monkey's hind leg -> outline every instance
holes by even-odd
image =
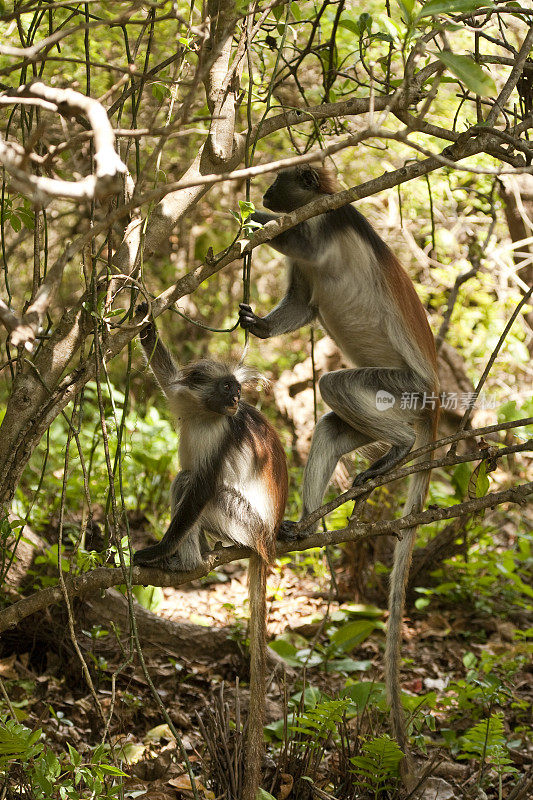
[[[390,450],[354,479],[353,486],[360,486],[367,481],[387,472],[409,453],[413,446],[416,438],[412,422],[416,419],[416,415],[400,408],[400,400],[402,392],[413,391],[418,388],[414,382],[411,374],[408,370],[367,368],[358,370],[341,370],[324,375],[320,381],[320,388],[323,399],[344,420],[356,430],[367,435],[369,442],[377,441],[391,443]]]
[[[175,517],[180,501],[190,484],[191,476],[190,470],[181,470],[174,479],[171,485],[170,491],[171,513],[171,518]],[[205,533],[202,531],[199,535],[199,545],[201,553],[205,554],[211,550],[208,543]]]
[[[205,552],[209,549],[205,537],[200,527],[200,523],[196,523],[185,535],[181,541],[177,552],[172,556],[167,559],[168,567],[169,571],[183,571],[187,572],[195,569],[203,563],[202,548]]]
[[[303,506],[301,520],[306,517],[320,506],[326,489],[337,463],[341,456],[371,442],[369,437],[353,428],[333,412],[329,412],[320,419],[314,431],[309,457],[304,471],[303,486]],[[310,534],[317,525],[295,534],[293,529],[296,523],[289,521],[284,521],[278,533],[278,538],[289,541],[304,537]]]

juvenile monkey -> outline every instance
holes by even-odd
[[[354,479],[354,487],[387,472],[415,447],[422,447],[435,439],[438,416],[438,381],[434,340],[425,313],[411,281],[393,253],[368,222],[354,207],[349,204],[301,223],[273,238],[268,244],[288,257],[289,277],[285,298],[264,318],[258,317],[247,304],[240,305],[240,325],[262,339],[295,330],[317,319],[355,367],[326,374],[319,381],[321,396],[332,410],[317,423],[304,475],[302,519],[321,505],[323,495],[339,458],[346,453],[376,442],[388,444],[390,450]],[[401,630],[405,593],[416,529],[404,530],[403,537],[396,545],[390,589],[385,671],[393,731],[403,751],[408,752],[399,681]],[[321,196],[339,190],[335,177],[326,169],[303,166],[280,171],[263,197],[264,206],[276,212],[290,212]],[[422,511],[428,487],[430,472],[415,473],[411,478],[404,514]],[[264,224],[276,218],[274,214],[255,212],[252,219]],[[400,397],[406,392],[413,400],[403,409]],[[290,523],[285,522],[284,536],[291,537]]]
[[[168,401],[180,431],[179,455],[182,468],[171,487],[171,522],[162,540],[135,553],[134,564],[140,566],[155,566],[172,570],[191,570],[201,564],[204,534],[254,549],[249,565],[250,639],[250,695],[243,800],[254,800],[259,786],[263,745],[266,663],[266,584],[267,566],[274,558],[277,532],[282,521],[287,498],[288,480],[285,454],[277,433],[261,413],[241,399],[241,383],[258,377],[253,371],[243,367],[232,370],[227,365],[207,359],[179,368],[160,339],[152,321],[141,330],[140,340],[147,360]],[[146,304],[140,304],[137,316],[146,314]]]

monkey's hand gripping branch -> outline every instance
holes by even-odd
[[[270,331],[269,326],[266,320],[256,315],[249,304],[239,303],[239,323],[241,327],[247,330],[255,336],[261,339],[265,339],[270,337]]]
[[[147,302],[142,302],[137,306],[136,313],[136,320],[143,324],[143,326],[139,333],[139,338],[143,347],[148,348],[152,347],[155,345],[157,338],[157,330],[153,321],[148,318],[150,309]]]

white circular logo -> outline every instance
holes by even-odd
[[[395,396],[387,391],[383,390],[376,391],[376,397],[375,401],[377,410],[381,411],[385,411],[393,407],[396,401]]]

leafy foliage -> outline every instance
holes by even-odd
[[[350,761],[354,768],[352,772],[356,775],[358,780],[362,780],[369,793],[377,800],[399,786],[399,766],[404,754],[395,741],[391,739],[389,735],[384,734],[361,745],[362,755],[351,757]]]
[[[43,745],[39,741],[43,731],[39,729],[32,731],[13,720],[0,718],[0,768],[4,768],[16,760],[28,761],[37,757],[43,752]]]
[[[428,605],[432,597],[447,599],[454,603],[467,601],[480,610],[491,612],[494,608],[504,613],[518,606],[529,610],[532,608],[533,590],[528,582],[533,562],[532,550],[533,538],[525,531],[516,542],[515,547],[504,552],[495,544],[492,538],[493,529],[473,526],[470,532],[477,535],[468,550],[466,558],[459,556],[444,561],[442,567],[432,573],[437,582],[435,586],[430,588],[417,587],[417,593],[424,595],[416,601],[417,608],[421,610]]]
[[[332,737],[336,738],[339,724],[349,704],[349,700],[345,699],[338,700],[322,700],[315,705],[306,709],[295,717],[294,723],[289,726],[291,732],[296,733],[308,738],[310,747],[322,747],[323,741]]]
[[[40,741],[42,730],[32,731],[24,726],[11,720],[0,719],[0,772],[6,776],[16,764],[20,765],[24,779],[24,784],[30,788],[32,798],[36,800],[94,800],[112,800],[122,795],[121,777],[126,777],[126,773],[109,762],[109,755],[103,746],[97,746],[88,762],[72,745],[67,744],[68,750],[57,755]]]
[[[518,770],[513,765],[510,757],[504,732],[503,720],[501,715],[493,715],[488,718],[477,723],[468,730],[460,739],[461,752],[459,758],[480,760],[481,764],[480,781],[483,775],[483,766],[489,766],[496,772],[499,782],[499,797],[502,798],[502,777],[506,774],[517,774]],[[489,782],[489,778],[485,783]]]
[[[269,646],[291,666],[303,665],[309,668],[323,665],[327,672],[348,674],[367,670],[371,665],[369,661],[352,659],[348,654],[362,643],[376,630],[383,630],[384,624],[379,618],[383,613],[381,609],[368,605],[361,605],[347,608],[333,616],[331,622],[327,627],[328,643],[317,641],[311,649],[306,640],[293,634],[283,635],[270,642]]]

